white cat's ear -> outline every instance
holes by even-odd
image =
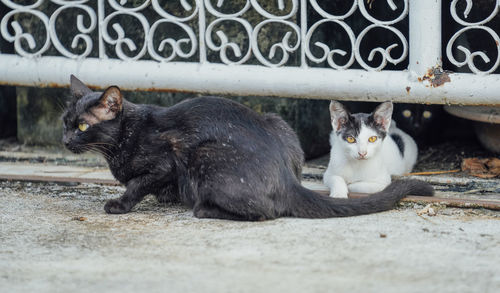
[[[79,99],[88,94],[92,93],[92,90],[88,88],[85,84],[73,75],[71,75],[70,78],[70,86],[71,92],[73,96],[75,99]]]
[[[330,106],[329,105],[331,120],[332,126],[334,131],[338,131],[345,123],[347,123],[349,117],[349,113],[342,104],[336,101],[331,101]]]
[[[388,131],[392,120],[393,106],[392,102],[385,102],[377,106],[377,107],[373,113],[373,116],[376,123],[381,126],[386,130],[384,131]]]
[[[114,119],[121,110],[122,110],[123,98],[122,94],[119,88],[115,86],[112,86],[105,90],[105,91],[100,98],[99,104],[91,109],[92,113],[101,121],[110,120]]]

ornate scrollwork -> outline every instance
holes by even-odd
[[[354,49],[357,62],[366,70],[375,71],[382,70],[387,64],[389,62],[395,65],[405,60],[408,54],[408,43],[406,38],[403,33],[394,27],[390,26],[404,19],[408,13],[408,0],[404,0],[402,12],[392,20],[380,20],[374,17],[367,11],[365,1],[361,0],[359,2],[359,9],[363,16],[373,23],[364,29],[357,37]],[[364,61],[360,51],[360,46],[365,36],[375,28],[381,28],[392,32],[399,40],[402,45],[402,52],[400,57],[396,58],[391,56],[391,50],[400,45],[397,43],[392,44],[385,48],[377,47],[371,50],[368,56],[368,62],[372,61],[377,53],[382,57],[381,63],[375,67],[371,66]],[[398,7],[392,0],[387,0],[388,6],[394,11],[396,11]]]
[[[356,38],[352,30],[345,22],[334,19],[325,19],[315,23],[309,30],[306,36],[306,44],[310,45],[311,39],[313,34],[319,26],[325,23],[330,22],[337,24],[345,30],[350,40],[351,49],[351,53],[349,58],[347,62],[343,65],[339,65],[333,60],[333,56],[337,54],[338,55],[345,56],[349,53],[340,49],[331,49],[324,43],[320,42],[316,42],[313,44],[323,50],[323,55],[319,58],[315,56],[311,51],[309,46],[305,47],[306,56],[312,61],[316,63],[320,63],[326,61],[332,68],[337,69],[345,69],[350,67],[355,61],[354,57],[354,53],[355,41]]]
[[[149,54],[156,60],[166,62],[173,60],[177,56],[184,58],[188,58],[192,57],[195,53],[197,48],[197,43],[196,36],[194,32],[188,25],[170,20],[163,19],[155,22],[151,28],[149,32],[149,36],[147,40],[147,45]],[[176,40],[172,38],[168,38],[161,41],[157,49],[160,52],[165,50],[167,45],[171,47],[171,54],[167,57],[163,57],[158,54],[155,49],[153,44],[155,33],[160,24],[164,23],[170,23],[178,26],[184,31],[188,34],[188,38]],[[182,48],[182,44],[188,44],[191,43],[191,48],[189,52],[184,52]]]
[[[288,61],[290,53],[296,52],[300,45],[300,28],[296,24],[289,21],[281,20],[267,20],[258,24],[255,28],[252,35],[252,42],[251,42],[254,53],[257,59],[263,64],[270,67],[278,67],[284,65]],[[277,50],[280,50],[282,54],[282,58],[277,63],[273,63],[267,60],[262,54],[259,47],[258,41],[258,37],[261,29],[266,25],[272,23],[280,23],[292,28],[296,35],[297,40],[295,45],[290,45],[292,35],[292,31],[287,31],[281,41],[273,44],[270,48],[268,56],[269,59],[272,59],[276,56]]]
[[[147,39],[149,32],[149,23],[145,17],[141,14],[136,12],[124,10],[122,11],[117,11],[107,16],[102,22],[103,29],[102,30],[102,34],[103,38],[107,43],[115,45],[115,50],[116,54],[120,59],[125,60],[135,60],[139,59],[144,56],[147,50],[147,42],[144,42],[144,44],[140,50],[136,55],[131,57],[127,55],[124,51],[124,46],[127,46],[128,50],[133,51],[137,51],[137,46],[132,39],[126,37],[126,33],[122,26],[118,23],[114,23],[111,25],[117,36],[115,39],[109,33],[107,28],[110,22],[115,16],[120,15],[129,15],[137,19],[141,24],[144,31],[144,35]]]
[[[232,13],[225,13],[221,12],[212,5],[211,0],[201,0],[204,1],[205,9],[211,14],[217,17],[222,18],[236,18],[241,16],[245,13],[251,8],[251,4],[249,0],[246,0],[244,6],[238,10]],[[224,4],[224,0],[218,0],[216,6],[220,9]]]
[[[362,15],[371,22],[375,24],[382,25],[391,25],[401,21],[402,20],[406,17],[408,13],[409,5],[408,0],[404,0],[403,3],[403,9],[401,13],[395,18],[391,20],[386,20],[384,21],[376,18],[371,15],[366,8],[365,0],[359,0],[359,8]],[[396,11],[398,7],[394,2],[393,0],[386,0],[387,4],[391,10]]]
[[[455,33],[449,41],[446,48],[446,54],[450,62],[456,66],[461,67],[467,65],[473,73],[480,74],[488,74],[494,72],[498,68],[500,61],[500,48],[498,44],[500,44],[500,39],[497,33],[492,29],[488,27],[484,26],[468,26]],[[470,30],[484,30],[492,37],[493,41],[496,46],[497,50],[497,57],[495,62],[489,70],[483,71],[477,68],[474,62],[475,57],[478,57],[482,59],[484,63],[491,63],[491,60],[484,52],[480,51],[472,52],[464,46],[458,45],[457,49],[461,51],[465,56],[464,61],[458,61],[454,56],[452,51],[454,44],[458,37],[464,33]]]
[[[238,44],[234,42],[230,42],[226,34],[221,30],[216,31],[215,33],[219,39],[220,45],[216,45],[212,38],[213,30],[219,23],[226,22],[237,22],[241,24],[245,29],[247,35],[249,40],[252,32],[251,24],[247,21],[243,19],[234,17],[230,17],[228,18],[220,18],[214,21],[207,27],[205,36],[208,48],[221,53],[219,55],[222,62],[226,64],[241,64],[245,62],[250,58],[251,54],[251,47],[249,46],[245,54],[243,55],[240,48]],[[233,55],[240,59],[237,61],[232,61],[228,56],[228,50],[232,51]]]
[[[488,74],[494,72],[498,67],[500,63],[500,39],[497,33],[489,27],[484,26],[498,14],[500,4],[500,0],[497,0],[493,10],[488,16],[481,20],[474,22],[469,22],[464,19],[467,19],[473,7],[473,2],[470,0],[466,0],[466,6],[464,12],[463,11],[464,20],[457,14],[457,5],[459,0],[453,0],[450,5],[450,11],[454,20],[465,27],[457,31],[449,40],[446,47],[446,56],[451,63],[458,67],[462,67],[467,65],[472,72],[478,74]],[[496,59],[492,66],[487,70],[480,70],[476,65],[474,61],[476,57],[481,58],[483,62],[487,64],[492,63],[490,59],[485,52],[481,51],[471,52],[471,50],[461,45],[457,45],[456,49],[462,52],[465,56],[463,61],[459,61],[455,58],[453,49],[456,41],[459,37],[467,32],[467,31],[480,30],[484,31],[491,36],[493,44],[497,49],[497,54]]]
[[[348,11],[346,13],[338,15],[333,14],[325,11],[317,2],[317,0],[310,0],[310,3],[314,10],[324,18],[326,19],[335,20],[341,20],[345,19],[353,14],[357,9],[358,4],[356,0],[353,1],[352,5]]]
[[[403,61],[407,57],[408,53],[408,45],[407,41],[405,37],[400,31],[393,27],[385,25],[372,24],[363,30],[358,36],[355,46],[355,50],[356,59],[361,66],[367,70],[371,70],[375,71],[382,70],[387,64],[389,62],[395,65]],[[382,61],[377,67],[373,67],[367,64],[363,59],[360,53],[360,46],[363,39],[368,32],[376,27],[388,30],[394,33],[399,39],[402,44],[402,51],[401,56],[397,58],[393,58],[390,51],[399,45],[396,43],[390,45],[386,48],[378,47],[371,50],[368,56],[368,61],[372,61],[377,53],[382,57]]]
[[[88,58],[97,45],[99,49],[99,58],[107,58],[110,50],[114,50],[114,57],[123,60],[133,60],[148,58],[163,62],[192,59],[198,52],[200,62],[207,62],[207,52],[217,52],[219,62],[230,65],[256,61],[267,67],[287,66],[291,56],[300,57],[300,65],[307,66],[309,62],[319,63],[326,62],[330,68],[341,70],[349,68],[357,61],[366,70],[382,70],[388,62],[396,64],[407,57],[407,41],[403,34],[392,26],[408,15],[408,0],[385,0],[388,8],[398,14],[390,20],[380,20],[373,16],[366,0],[353,0],[345,4],[343,13],[327,11],[315,0],[274,0],[265,2],[261,0],[245,0],[234,2],[219,0],[138,0],[134,1],[124,0],[32,0],[32,4],[21,5],[12,0],[1,0],[11,11],[1,17],[0,34],[6,40],[14,44],[16,54],[26,57],[40,56],[45,53],[51,46],[63,56],[75,59]],[[378,47],[371,50],[367,61],[363,60],[359,51],[362,39],[376,27],[387,30],[399,40],[386,48]],[[40,20],[47,32],[43,43],[37,44],[43,38],[32,35],[13,17],[23,13],[29,14]],[[322,25],[333,25],[339,28],[344,44],[330,48],[326,41],[315,41],[314,37]],[[70,44],[63,44],[60,24],[64,14],[75,18],[75,35],[70,38]],[[372,23],[357,36],[346,20],[354,15],[358,8],[361,15]],[[43,10],[43,3],[50,2],[58,6],[48,16]],[[368,65],[376,54],[382,55],[382,62],[376,66]],[[402,46],[402,55],[398,57],[391,56],[391,50],[397,46]],[[319,16],[312,24],[307,22],[311,12]],[[262,43],[263,37],[271,32],[273,36]],[[471,58],[480,54],[470,53]],[[134,25],[128,25],[129,17]]]
[[[12,10],[5,15],[1,20],[0,25],[0,32],[4,39],[10,42],[13,42],[15,51],[20,55],[24,57],[32,57],[39,56],[48,50],[50,46],[49,23],[49,18],[42,12],[35,9],[41,6],[44,0],[38,0],[34,3],[30,5],[20,5],[8,0],[2,0],[3,3]],[[37,47],[35,38],[32,34],[24,32],[21,24],[16,20],[14,20],[15,15],[19,15],[22,14],[29,14],[39,19],[44,25],[46,33],[44,44],[37,50],[33,52]],[[30,51],[26,50],[22,46],[23,41],[27,43]],[[9,22],[15,34],[10,34],[8,27]]]
[[[292,7],[289,13],[288,13],[284,15],[276,15],[266,10],[259,4],[257,0],[250,0],[251,3],[253,7],[258,13],[266,18],[270,19],[279,20],[283,20],[288,19],[295,15],[296,15],[298,8],[298,0],[291,0],[291,3]],[[277,0],[278,4],[278,9],[282,11],[283,11],[285,7],[285,3],[284,0]]]
[[[51,15],[49,23],[50,30],[49,30],[52,43],[57,50],[63,55],[69,58],[85,58],[91,53],[93,46],[92,38],[88,35],[95,29],[97,22],[97,18],[95,12],[90,7],[72,2],[69,2],[72,4],[65,4],[70,1],[53,1],[62,5],[64,5],[59,8]],[[85,44],[85,50],[81,55],[74,54],[67,50],[59,40],[56,29],[56,21],[61,12],[68,9],[75,9],[73,8],[84,10],[90,18],[90,26],[85,27],[83,19],[84,16],[80,14],[77,17],[77,28],[80,33],[75,36],[72,41],[71,46],[74,50],[78,45],[79,41],[83,41]],[[87,1],[81,1],[82,4]]]
[[[316,22],[308,29],[305,40],[306,45],[305,50],[306,56],[312,61],[316,63],[320,63],[326,60],[329,66],[335,69],[347,69],[356,61],[367,70],[381,70],[386,66],[387,62],[397,64],[405,60],[408,54],[408,46],[406,37],[397,29],[390,26],[404,19],[408,13],[408,0],[404,0],[401,11],[397,16],[390,20],[380,20],[371,15],[367,10],[365,0],[354,0],[346,12],[337,14],[325,11],[315,0],[311,0],[310,3],[314,10],[325,19]],[[391,31],[397,38],[402,46],[402,52],[401,56],[396,58],[391,55],[391,50],[399,45],[397,42],[385,48],[379,47],[372,49],[368,57],[368,61],[372,61],[377,53],[382,57],[380,65],[374,67],[365,62],[360,52],[360,45],[366,35],[375,28],[380,28]],[[310,49],[312,36],[319,26],[329,22],[338,25],[348,36],[350,43],[351,51],[349,52],[336,48],[331,48],[323,42],[315,42],[314,45],[323,51],[322,57],[318,57],[313,54]],[[345,19],[353,15],[358,7],[362,15],[373,24],[367,27],[356,37],[351,27],[346,24]],[[345,64],[341,65],[336,63],[333,58],[335,55],[346,56],[350,56]],[[398,10],[398,6],[391,0],[387,0],[388,7],[394,11]]]
[[[171,21],[176,21],[177,23],[189,21],[190,20],[197,16],[199,8],[198,4],[194,7],[191,5],[185,0],[181,0],[180,3],[184,10],[187,11],[192,11],[190,12],[192,13],[187,16],[183,17],[176,16],[164,10],[159,3],[158,0],[151,0],[151,3],[154,10],[161,16],[166,19],[173,20]]]
[[[468,22],[464,20],[458,15],[457,10],[457,5],[460,0],[453,0],[450,5],[450,11],[453,18],[456,22],[464,26],[475,26],[482,25],[490,21],[491,20],[497,15],[500,4],[500,0],[496,0],[496,3],[492,12],[485,18],[479,21],[475,22]],[[464,18],[468,18],[469,15],[473,7],[473,1],[471,0],[465,0],[466,2],[466,7],[463,14]]]

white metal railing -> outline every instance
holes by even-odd
[[[135,1],[119,0],[28,0],[24,1],[0,0],[7,7],[6,13],[0,16],[0,40],[13,45],[13,53],[0,52],[0,84],[47,86],[66,86],[69,82],[69,75],[74,74],[91,85],[101,87],[114,84],[126,89],[186,91],[223,94],[287,96],[292,97],[349,99],[379,101],[389,99],[408,102],[479,104],[500,105],[500,75],[492,73],[499,67],[500,52],[498,32],[487,25],[497,16],[500,0],[493,1],[491,13],[482,20],[471,22],[466,19],[474,6],[473,0],[452,0],[449,5],[452,18],[461,27],[446,42],[446,54],[442,57],[441,0],[376,0],[378,5],[383,4],[393,17],[389,19],[380,19],[370,11],[375,0],[350,0],[344,12],[326,11],[320,0],[234,0],[229,13],[227,8],[228,0],[139,0]],[[496,57],[455,44],[460,36],[478,30],[485,31],[497,48]],[[325,42],[315,41],[313,35],[326,23],[335,24],[339,29],[337,33],[347,36],[349,50],[332,47]],[[362,54],[361,44],[375,29],[383,30],[392,35],[395,42],[385,47],[381,46],[372,49],[366,54]],[[68,45],[62,39],[61,22],[68,11],[73,11],[76,34]],[[127,29],[116,20],[124,16],[135,19],[142,34],[142,41],[133,40]],[[259,40],[274,29],[283,32],[281,39],[271,44],[264,53]],[[361,15],[369,24],[356,34],[347,20]],[[443,57],[458,68],[468,68],[471,73],[452,73],[441,70]],[[171,36],[158,40],[166,25],[175,26],[177,39]],[[37,29],[27,29],[22,21],[22,15],[37,19]],[[388,64],[398,64],[408,62],[407,70],[384,70]],[[240,37],[235,40],[227,30],[230,26],[240,28]],[[397,25],[406,20],[409,24],[408,38]],[[474,64],[478,59],[489,65],[487,70]],[[460,3],[466,7],[462,11],[457,8]],[[173,11],[170,6],[174,1],[177,6]],[[212,55],[217,55],[216,61],[210,60]]]

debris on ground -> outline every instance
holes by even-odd
[[[462,168],[462,171],[470,173],[470,175],[477,177],[486,179],[493,178],[500,178],[500,159],[496,158],[486,158],[482,159],[478,158],[467,158],[463,160],[461,168]]]
[[[424,215],[432,216],[436,216],[436,212],[432,204],[428,204],[422,209],[417,211],[417,215],[421,216]]]
[[[414,172],[406,174],[405,175],[405,176],[410,175],[437,175],[453,173],[459,172],[462,170],[458,169],[454,169],[452,170],[434,171],[430,171]]]

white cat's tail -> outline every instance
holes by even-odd
[[[305,218],[318,218],[341,217],[352,216],[375,213],[393,209],[396,203],[401,199],[408,195],[432,196],[434,191],[431,185],[422,181],[409,179],[407,180],[397,180],[393,182],[383,190],[366,197],[346,199],[342,198],[334,198],[316,193],[300,185],[296,185],[294,194],[288,207],[287,216]]]

